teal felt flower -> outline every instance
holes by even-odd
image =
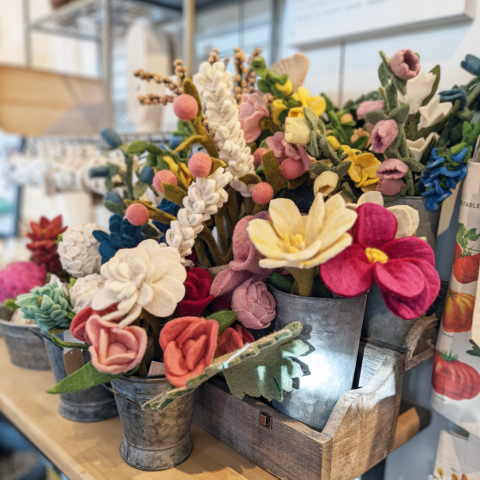
[[[74,316],[71,306],[63,290],[56,284],[48,284],[42,287],[34,287],[30,293],[21,295],[17,297],[16,304],[21,307],[21,310],[25,318],[33,320],[45,333],[55,329],[68,329]]]

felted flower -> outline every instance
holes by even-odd
[[[398,125],[395,120],[390,119],[388,120],[382,120],[377,123],[374,128],[371,135],[372,147],[373,151],[379,153],[383,153],[392,143],[396,138],[398,134]]]
[[[191,268],[187,273],[187,277],[184,283],[185,287],[185,295],[182,301],[177,306],[173,315],[173,317],[193,316],[199,316],[209,305],[215,297],[209,294],[212,281],[211,277],[208,271],[200,267]]]
[[[168,201],[166,198],[163,198],[161,202],[157,207],[159,209],[164,212],[176,217],[178,214],[179,209],[180,211],[180,206],[173,202]],[[164,236],[159,241],[165,243],[165,235],[169,228],[170,228],[170,224],[162,223],[154,220],[152,223],[158,230],[164,234]]]
[[[232,239],[233,260],[229,264],[229,268],[222,271],[214,278],[209,292],[216,297],[224,295],[228,296],[236,288],[250,278],[252,278],[257,281],[266,279],[273,270],[259,267],[259,262],[261,257],[250,239],[247,230],[250,221],[256,218],[263,219],[267,219],[268,215],[266,212],[261,212],[253,216],[247,216],[238,221],[235,227]]]
[[[86,332],[91,343],[89,349],[92,365],[100,372],[115,375],[128,372],[135,368],[142,360],[146,350],[147,342],[147,334],[143,328],[136,326],[132,326],[121,328],[116,324],[107,321],[98,315],[93,315],[89,319],[86,325]]]
[[[234,290],[232,298],[232,306],[237,315],[237,319],[244,327],[254,329],[263,329],[269,327],[276,314],[276,303],[272,295],[268,290],[264,282],[260,281],[255,281],[249,279]]]
[[[458,99],[459,101],[459,110],[463,110],[467,102],[467,98],[465,92],[460,88],[454,88],[447,91],[443,91],[439,92],[440,102],[444,103],[445,102],[451,102],[453,106]]]
[[[280,90],[284,95],[285,96],[289,96],[293,91],[293,84],[289,78],[285,83],[281,84],[280,82],[276,82],[275,85],[276,89]]]
[[[269,117],[270,113],[264,100],[258,93],[252,93],[250,94],[244,94],[242,97],[243,103],[240,104],[240,108],[239,119],[241,127],[244,133],[246,143],[248,144],[254,142],[260,135],[262,131],[259,125],[260,120],[265,117]]]
[[[405,320],[416,319],[425,313],[438,294],[440,286],[440,279],[434,267],[435,263],[434,253],[429,245],[423,240],[413,237],[394,239],[397,229],[397,222],[394,215],[382,206],[372,203],[365,203],[357,208],[358,218],[353,230],[354,243],[329,261],[320,266],[321,276],[327,288],[337,295],[348,298],[364,295],[376,281],[387,307],[391,312]]]
[[[453,106],[453,105],[450,101],[442,103],[439,95],[435,95],[429,103],[425,106],[419,108],[420,116],[420,120],[418,126],[418,130],[432,126],[438,123],[444,119],[449,113]]]
[[[323,171],[315,180],[313,190],[315,196],[318,192],[322,194],[324,198],[328,197],[337,187],[339,179],[339,175],[334,172],[330,171]]]
[[[351,244],[353,238],[347,233],[356,221],[356,213],[347,209],[344,199],[338,194],[333,196],[325,202],[321,194],[317,194],[307,216],[302,216],[298,208],[292,200],[281,198],[270,201],[269,212],[272,221],[257,219],[251,220],[247,229],[250,238],[257,250],[266,257],[260,260],[259,265],[264,268],[294,267],[299,268],[312,268],[325,262],[343,250]]]
[[[82,342],[90,344],[92,343],[89,339],[86,330],[86,325],[89,319],[93,315],[97,315],[101,317],[116,310],[116,305],[114,305],[103,311],[96,311],[89,307],[84,308],[79,311],[72,320],[70,327],[70,332],[74,338]]]
[[[21,295],[17,297],[16,304],[20,307],[23,314],[26,319],[33,320],[44,332],[48,332],[54,329],[64,329],[68,328],[73,317],[72,308],[69,303],[63,290],[55,283],[33,288],[30,293]]]
[[[410,150],[417,161],[421,161],[423,154],[431,142],[432,138],[438,139],[439,135],[435,132],[431,132],[427,137],[421,137],[414,141],[408,139],[406,140],[407,146]]]
[[[183,298],[185,294],[185,287],[183,283],[186,278],[186,270],[182,264],[178,250],[171,247],[162,248],[155,240],[149,239],[140,243],[137,247],[118,251],[112,259],[101,267],[101,273],[107,280],[104,286],[94,297],[92,303],[92,309],[100,311],[118,302],[118,310],[103,317],[108,321],[125,317],[119,324],[120,329],[127,326],[139,316],[143,308],[152,315],[159,317],[167,317],[173,313],[177,305]]]
[[[310,142],[311,131],[305,119],[297,117],[298,118],[287,117],[285,121],[285,140],[290,143],[293,144],[305,146]]]
[[[473,75],[478,76],[480,75],[480,59],[477,57],[473,55],[469,54],[467,54],[464,61],[463,59],[461,62],[461,67]]]
[[[355,182],[355,186],[362,189],[362,192],[368,186],[378,184],[378,178],[376,174],[377,171],[381,165],[381,162],[370,152],[365,152],[358,155],[350,156],[343,161],[353,161],[348,171],[350,178]]]
[[[70,300],[74,313],[78,313],[82,308],[90,307],[94,296],[105,284],[106,280],[101,274],[93,274],[77,279],[69,291]]]
[[[184,387],[189,379],[200,375],[204,369],[210,365],[213,359],[217,344],[217,339],[219,324],[216,320],[208,320],[196,317],[182,317],[169,321],[160,332],[160,345],[164,353],[165,374],[169,382],[176,387]]]
[[[421,68],[419,59],[417,55],[408,49],[403,49],[395,53],[390,60],[390,67],[395,75],[399,78],[406,81],[416,77],[419,73]]]
[[[237,323],[234,327],[228,327],[218,336],[217,345],[214,356],[215,357],[227,354],[239,349],[243,348],[245,344],[252,343],[255,341],[251,333],[241,324]]]
[[[116,253],[120,249],[134,248],[145,239],[140,226],[132,226],[129,221],[116,213],[109,218],[110,235],[102,230],[94,230],[92,233],[93,236],[100,244],[98,251],[102,258],[102,264],[110,260]]]
[[[436,75],[430,72],[427,75],[422,69],[417,76],[407,81],[406,86],[406,95],[403,95],[398,91],[398,102],[409,104],[409,114],[413,114],[417,112],[425,99],[431,94],[434,82],[435,84]]]
[[[75,277],[83,277],[100,271],[101,261],[101,256],[98,250],[99,245],[92,233],[95,230],[100,231],[100,226],[91,223],[69,227],[62,235],[62,239],[58,245],[58,252],[62,266],[68,273]]]
[[[361,120],[365,118],[365,114],[372,111],[378,111],[383,109],[384,107],[384,101],[382,100],[377,100],[373,101],[367,101],[361,102],[358,108],[357,107],[356,115],[358,120]]]
[[[280,121],[279,116],[282,111],[287,109],[288,108],[281,99],[275,99],[272,103],[272,109],[271,114],[272,120],[276,125],[280,125]]]
[[[394,196],[401,192],[405,184],[401,179],[387,178],[379,179],[378,185],[377,183],[376,187],[376,191],[380,192],[382,195],[389,196]]]
[[[266,141],[267,146],[271,149],[280,165],[288,158],[292,159],[300,163],[302,171],[302,173],[309,170],[311,163],[310,158],[305,149],[302,145],[297,145],[295,146],[289,143],[282,132],[277,132],[272,136],[267,138]]]
[[[0,271],[0,303],[4,302],[8,299],[15,299],[18,295],[28,293],[36,286],[42,286],[45,284],[46,276],[46,269],[45,265],[39,265],[33,262],[26,262],[21,261],[8,264],[7,266]]]
[[[401,179],[405,176],[408,171],[408,166],[403,161],[393,158],[384,161],[377,170],[376,174],[379,179],[379,182],[376,187],[376,190],[387,196],[392,196],[398,194],[403,188],[405,184]]]
[[[311,97],[309,91],[304,87],[299,87],[297,93],[293,94],[293,98],[302,104],[302,105],[298,107],[294,107],[289,110],[288,116],[293,117],[304,118],[303,108],[306,107],[310,108],[315,114],[317,117],[323,114],[326,108],[326,103],[325,99],[321,96],[317,96]]]
[[[371,142],[371,136],[370,132],[367,131],[362,128],[357,128],[359,129],[354,129],[353,133],[350,138],[350,141],[352,144],[358,140],[362,137],[367,137],[367,143],[366,143],[364,148],[366,149],[370,146]]]

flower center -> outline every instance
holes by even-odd
[[[286,233],[284,236],[284,240],[285,242],[288,246],[288,252],[291,253],[295,253],[301,250],[305,249],[306,246],[303,234],[299,233],[289,237]]]
[[[374,248],[366,248],[365,251],[367,258],[370,263],[374,263],[379,262],[383,264],[387,262],[388,260],[388,256],[382,251],[378,249]]]

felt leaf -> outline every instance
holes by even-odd
[[[131,155],[133,154],[140,155],[146,151],[153,154],[159,154],[163,152],[163,150],[155,145],[149,142],[140,140],[131,143],[126,149],[126,153]]]
[[[324,172],[330,169],[329,168],[329,167],[323,163],[321,162],[315,162],[315,163],[311,165],[309,170],[314,174],[319,175]]]
[[[264,171],[267,181],[272,187],[275,193],[282,189],[288,186],[286,179],[282,176],[280,166],[273,152],[274,151],[269,151],[263,155],[262,159],[264,167]]]
[[[179,187],[170,183],[166,182],[162,182],[163,192],[165,198],[169,201],[175,203],[181,207],[183,207],[183,200],[187,193],[186,191]]]
[[[252,173],[248,173],[238,178],[238,180],[246,184],[247,185],[253,184],[257,184],[262,182],[261,178],[257,175]]]
[[[107,209],[113,213],[121,215],[123,217],[125,213],[126,209],[125,205],[114,202],[112,201],[106,200],[105,199],[104,204]]]
[[[206,320],[212,319],[217,321],[220,325],[218,332],[218,336],[228,327],[232,325],[236,320],[236,312],[229,310],[221,310],[206,317]]]
[[[429,105],[428,104],[435,94],[437,90],[440,80],[440,74],[441,70],[439,65],[437,65],[428,73],[431,73],[435,75],[435,80],[432,87],[431,93],[423,100],[422,105],[423,106]]]
[[[59,347],[64,348],[73,348],[85,350],[88,350],[89,346],[88,344],[80,343],[75,343],[65,342],[57,337],[53,332],[50,336],[53,343]]]
[[[364,136],[360,136],[356,141],[351,144],[351,148],[354,149],[362,150],[366,148],[365,147],[368,141],[369,141],[369,137],[365,135]]]
[[[134,191],[133,189],[135,199],[139,199],[146,191],[148,187],[148,184],[140,180],[134,185]]]
[[[407,91],[406,85],[406,81],[403,80],[394,75],[392,75],[392,83],[395,87],[402,95],[406,95]]]
[[[212,168],[210,172],[210,175],[214,173],[218,168],[223,167],[221,168],[226,168],[227,164],[221,160],[212,157]]]
[[[349,161],[345,161],[340,164],[341,165],[334,166],[330,168],[330,171],[335,173],[338,175],[339,179],[342,179],[344,175],[345,176],[353,162]]]
[[[161,236],[162,236],[161,232],[153,225],[147,222],[143,226],[142,224],[141,230],[144,235],[148,238],[157,238]]]
[[[392,119],[396,121],[398,125],[401,125],[405,123],[408,117],[409,113],[409,105],[407,104],[401,104],[401,105],[393,110],[392,110],[388,116],[389,119]]]
[[[373,111],[365,113],[365,120],[370,123],[374,125],[380,121],[382,120],[386,120],[388,118],[384,111],[379,110],[377,111]]]
[[[131,376],[139,369],[140,364],[129,372],[116,375],[102,373],[95,369],[95,368],[90,361],[78,370],[73,373],[62,380],[58,384],[47,391],[47,393],[55,394],[62,393],[68,393],[80,391],[102,384],[123,376]]]
[[[292,180],[287,180],[287,186],[288,190],[293,190],[297,188],[310,178],[309,172],[305,172],[303,175]]]
[[[114,164],[108,163],[109,175],[110,177],[114,176],[118,174],[120,170],[120,168],[118,165]]]
[[[420,173],[424,170],[425,166],[420,163],[413,158],[405,158],[403,159],[402,159],[407,166],[408,164],[409,169],[414,172]]]
[[[273,272],[268,278],[268,282],[272,287],[276,288],[276,289],[286,293],[291,293],[292,289],[292,283],[288,280],[282,275],[278,274],[277,272]]]
[[[382,86],[385,87],[387,86],[392,76],[390,69],[386,66],[384,62],[382,62],[379,67],[378,73]]]
[[[156,166],[158,170],[170,170],[169,164],[165,161],[161,155],[158,155],[156,158],[156,164],[153,166]]]
[[[273,333],[262,338],[253,343],[247,345],[241,349],[216,358],[212,362],[199,376],[189,379],[185,387],[181,388],[175,388],[161,394],[150,401],[142,405],[142,409],[148,409],[152,408],[162,410],[176,398],[190,393],[196,388],[213,376],[217,374],[242,363],[246,364],[252,362],[258,355],[265,354],[266,358],[270,356],[275,357],[279,354],[282,355],[282,351],[273,348],[287,343],[291,343],[292,339],[299,335],[303,327],[300,322],[293,322],[281,330]]]

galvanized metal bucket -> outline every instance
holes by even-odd
[[[11,362],[15,365],[22,368],[34,370],[50,370],[50,364],[43,340],[41,339],[40,329],[37,325],[15,324],[4,320],[0,320],[0,327],[3,332],[6,344],[10,357]]]
[[[95,422],[105,420],[116,416],[118,412],[113,394],[101,385],[83,391],[60,394],[60,399],[59,412],[63,417],[76,422]],[[67,375],[63,358],[63,349],[54,344],[47,336],[44,340],[53,372],[57,382],[63,380]],[[83,352],[85,362],[91,361],[88,352]],[[57,335],[63,339],[63,334]]]
[[[303,366],[304,376],[298,379],[291,393],[285,393],[283,403],[273,401],[274,407],[285,414],[315,428],[324,428],[335,405],[342,395],[352,388],[359,345],[366,295],[352,299],[304,297],[288,294],[270,287],[276,302],[275,330],[279,330],[294,321],[303,323],[303,329],[298,338],[310,346],[310,350],[304,355],[295,359]]]
[[[182,463],[190,454],[192,450],[192,442],[190,436],[190,430],[193,413],[193,393],[178,398],[161,412],[154,409],[142,410],[141,406],[158,395],[170,389],[170,385],[164,377],[154,378],[123,377],[111,381],[124,433],[120,448],[120,454],[127,464],[140,470],[153,471],[170,469]]]

